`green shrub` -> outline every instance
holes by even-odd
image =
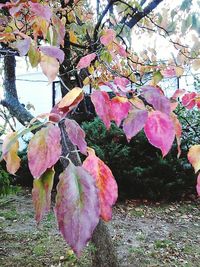
[[[6,171],[4,169],[2,165],[0,165],[0,196],[2,196],[15,193],[18,191],[19,191],[19,187],[15,186],[12,185],[12,178],[10,174]]]
[[[96,154],[110,167],[119,185],[119,192],[121,197],[140,198],[147,198],[156,200],[163,199],[177,199],[181,197],[185,194],[195,193],[195,177],[194,172],[186,157],[186,149],[183,150],[180,159],[177,159],[177,149],[175,143],[170,153],[164,158],[162,158],[161,153],[158,149],[149,144],[143,132],[140,133],[136,136],[128,143],[122,130],[120,129],[113,123],[109,131],[107,131],[103,123],[97,118],[91,122],[86,122],[82,125],[86,133],[86,138],[88,145],[96,150]],[[186,147],[183,143],[184,148]]]

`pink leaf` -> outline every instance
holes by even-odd
[[[55,212],[60,230],[63,236],[66,241],[72,248],[77,255],[80,256],[83,249],[91,237],[93,232],[99,221],[99,203],[97,190],[94,179],[90,175],[83,167],[76,167],[70,162],[68,166],[63,173],[59,176],[59,182],[57,188],[57,194],[56,199]]]
[[[169,115],[171,111],[171,105],[169,99],[162,94],[157,88],[151,86],[147,86],[142,89],[145,100],[154,107],[154,109],[158,110]]]
[[[9,10],[10,15],[13,16],[17,13],[23,8],[23,4],[19,4],[19,5],[11,7]]]
[[[87,153],[87,144],[85,140],[85,132],[83,130],[75,120],[71,120],[66,118],[65,121],[66,131],[68,135],[69,138],[74,145],[78,146],[78,147],[81,152],[82,153],[86,155]]]
[[[172,97],[172,99],[176,99],[175,100],[180,97],[184,95],[186,91],[185,89],[177,89],[174,93]]]
[[[113,42],[116,36],[116,35],[115,31],[111,29],[109,29],[105,30],[105,33],[100,37],[100,41],[103,45],[107,46]]]
[[[173,121],[175,132],[177,142],[178,152],[178,153],[177,157],[179,158],[181,154],[181,146],[180,148],[181,143],[182,127],[179,121],[177,116],[175,115],[177,114],[171,113],[172,123]]]
[[[167,67],[164,71],[163,69],[161,72],[161,74],[166,78],[170,78],[176,76],[176,69],[172,66]]]
[[[35,218],[38,224],[42,219],[43,219],[44,215],[50,211],[51,201],[51,193],[53,186],[53,181],[55,172],[53,169],[49,169],[38,179],[34,179],[32,193],[33,203],[35,211]]]
[[[110,111],[110,99],[108,93],[104,91],[94,91],[91,96],[91,100],[94,105],[96,112],[99,117],[104,123],[107,129],[111,128],[110,127],[111,112]]]
[[[97,186],[99,190],[98,192],[100,201],[100,210],[101,210],[100,214],[102,218],[106,221],[110,220],[112,216],[112,207],[115,203],[117,199],[118,195],[117,183],[116,182],[111,171],[105,163],[98,158],[95,154],[93,150],[89,151],[89,155],[83,163],[83,167],[93,176],[96,182]]]
[[[45,6],[39,3],[34,3],[30,1],[29,2],[31,9],[31,11],[35,13],[37,17],[38,16],[43,18],[47,21],[50,22],[51,16],[52,18],[52,13],[50,8],[48,7],[50,6]]]
[[[127,99],[127,98],[117,96],[113,98],[112,99],[110,103],[111,112],[112,116],[111,120],[114,120],[119,128],[120,125],[122,120],[127,117],[128,113],[130,109],[131,105]]]
[[[191,109],[195,106],[196,102],[195,103],[195,98],[197,94],[194,92],[190,93],[188,93],[183,96],[182,99],[182,103],[187,109]]]
[[[142,130],[146,122],[148,117],[148,113],[147,110],[132,109],[129,114],[128,116],[125,120],[123,124],[123,130],[126,136],[128,141],[130,141],[132,137],[133,137]]]
[[[199,197],[200,195],[200,172],[197,178],[197,182],[196,189]]]
[[[149,142],[154,146],[160,149],[161,149],[163,157],[168,153],[171,148],[172,145],[175,137],[175,131],[173,123],[167,115],[159,111],[154,111],[150,113],[144,128],[144,130]]]
[[[16,48],[19,52],[20,56],[25,56],[28,52],[30,48],[31,42],[31,38],[28,37],[28,38],[22,40],[18,40],[14,43],[12,45],[13,48]]]
[[[45,55],[55,58],[59,60],[60,64],[64,61],[65,54],[64,53],[60,48],[53,46],[41,46],[40,49]]]
[[[114,84],[117,85],[120,90],[126,93],[127,92],[131,89],[127,89],[128,83],[129,85],[129,80],[127,78],[121,77],[115,77],[114,80]]]
[[[92,61],[96,58],[96,54],[94,53],[92,53],[87,55],[83,57],[82,57],[77,65],[77,69],[80,69],[78,70],[89,67]]]
[[[58,127],[51,124],[44,128],[43,128],[36,133],[32,138],[29,143],[28,148],[28,162],[30,171],[34,178],[37,178],[41,176],[47,169],[52,167],[58,160],[61,154],[61,150],[60,139],[61,141],[60,131],[59,127]]]

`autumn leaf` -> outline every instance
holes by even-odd
[[[22,40],[17,40],[16,42],[12,43],[11,47],[18,50],[20,55],[21,56],[25,56],[28,52],[29,51],[31,42],[31,38],[27,37],[29,38],[26,38]]]
[[[104,45],[107,46],[113,42],[116,36],[116,32],[115,31],[111,29],[106,29],[108,30],[105,30],[103,34],[100,38],[100,42]]]
[[[68,166],[60,176],[59,178],[59,182],[57,186],[57,192],[55,209],[55,213],[57,218],[59,229],[67,243],[68,243],[77,255],[80,256],[83,249],[86,245],[88,241],[92,236],[92,234],[97,225],[99,221],[99,203],[97,190],[94,179],[83,167],[76,167],[70,162]]]
[[[10,145],[8,150],[8,146],[9,144],[12,140],[12,139],[16,138],[17,134],[18,133],[15,132],[7,134],[3,142],[2,151],[3,157],[6,162],[6,166],[7,170],[9,173],[14,175],[16,173],[20,166],[20,163],[21,159],[19,158],[17,153],[19,148],[19,141],[17,140],[11,145]]]
[[[67,118],[65,120],[66,131],[71,142],[79,148],[80,152],[86,155],[87,153],[87,144],[85,140],[85,132],[83,130],[75,120],[71,120]]]
[[[191,109],[195,106],[196,102],[195,103],[195,98],[197,94],[194,92],[190,93],[186,93],[182,98],[182,102],[183,106],[184,106],[188,109]]]
[[[111,119],[115,121],[118,127],[119,127],[123,119],[126,118],[130,109],[131,105],[128,100],[127,98],[123,97],[115,96],[117,97],[112,98],[110,103]]]
[[[199,196],[200,196],[200,172],[197,178],[197,182],[196,189]]]
[[[83,99],[84,96],[83,89],[79,88],[80,87],[75,87],[66,94],[61,100],[58,104],[58,108],[61,109],[66,109],[66,108],[70,110],[77,106]]]
[[[107,165],[101,160],[96,156],[94,150],[89,149],[89,155],[85,160],[83,163],[83,167],[94,177],[97,186],[99,190],[100,208],[100,216],[101,216],[103,220],[107,221],[111,220],[112,214],[112,207],[115,203],[117,199],[118,195],[118,193],[117,184],[113,175],[111,171]]]
[[[181,123],[180,123],[176,114],[172,112],[171,115],[172,121],[174,125],[176,139],[177,141],[177,145],[178,153],[177,157],[179,158],[181,154],[181,146],[180,148],[181,142],[182,128]]]
[[[49,126],[43,128],[36,133],[32,138],[29,143],[28,148],[28,163],[30,171],[34,178],[38,178],[39,177],[49,168],[50,168],[57,162],[61,155],[61,149],[60,140],[61,142],[60,130],[58,126],[55,126],[51,124],[47,125]]]
[[[92,54],[89,54],[81,58],[77,65],[77,69],[81,70],[81,69],[89,67],[92,61],[96,58],[96,54],[94,53],[90,53]]]
[[[57,59],[53,57],[52,57],[42,54],[40,64],[41,68],[43,72],[47,77],[50,83],[54,81],[56,79],[59,69],[59,63]]]
[[[188,159],[191,164],[195,170],[195,174],[196,173],[200,170],[200,145],[195,145],[190,148],[187,157],[188,155]]]
[[[38,47],[36,47],[31,44],[28,52],[28,56],[31,66],[34,67],[38,66],[39,63],[41,58],[41,55],[38,49],[36,48]]]
[[[55,171],[52,169],[47,169],[47,170],[40,178],[36,179],[34,179],[33,184],[32,195],[33,203],[35,211],[35,218],[38,224],[42,219],[43,219],[44,215],[50,211],[51,201],[51,193],[53,186],[53,182]]]
[[[64,60],[65,55],[64,53],[61,49],[55,46],[40,46],[40,50],[46,55],[57,59],[58,61],[59,59],[60,65]]]
[[[129,84],[129,80],[127,78],[121,77],[115,77],[114,80],[114,84],[117,85],[117,86],[121,91],[126,93],[127,92],[131,89],[126,87],[129,85],[127,84]]]
[[[123,130],[125,134],[128,141],[130,141],[132,137],[133,137],[142,130],[146,122],[148,117],[148,113],[147,110],[141,110],[133,108],[129,113],[128,117],[124,120],[123,126]]]
[[[107,129],[109,129],[111,124],[110,122],[111,118],[110,105],[110,99],[108,93],[104,91],[94,91],[91,95],[91,100],[94,105],[96,112],[99,117],[104,123]]]
[[[169,115],[171,111],[171,105],[169,99],[162,94],[156,87],[151,86],[147,86],[142,88],[142,93],[146,101],[153,106],[155,110],[158,110]]]
[[[46,21],[50,22],[51,16],[52,18],[52,13],[50,7],[46,5],[45,6],[39,3],[34,3],[30,1],[29,0],[29,4],[31,8],[31,10],[32,12],[39,17],[41,17],[45,19]]]
[[[165,114],[159,111],[152,111],[154,112],[150,112],[150,113],[144,128],[145,133],[148,140],[152,145],[160,149],[162,152],[163,157],[168,153],[171,148],[172,145],[175,137],[175,131],[173,123],[169,117]]]

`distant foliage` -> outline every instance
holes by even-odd
[[[93,121],[83,123],[83,127],[86,133],[86,139],[89,146],[94,148],[97,154],[111,169],[117,181],[119,188],[119,193],[122,198],[147,198],[155,200],[164,199],[178,199],[187,194],[194,193],[195,183],[195,177],[193,169],[187,160],[187,146],[184,142],[180,159],[177,159],[177,147],[174,143],[171,153],[164,158],[162,156],[159,150],[149,144],[143,132],[140,133],[136,136],[128,143],[122,130],[119,129],[113,122],[109,131],[107,131],[103,123],[97,118]]]

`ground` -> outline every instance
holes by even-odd
[[[144,267],[167,266],[171,267],[175,266],[198,267],[200,260],[200,203],[198,200],[167,204],[157,203],[141,202],[132,200],[117,204],[114,209],[112,222],[108,224],[120,261],[120,266],[133,266]],[[91,264],[89,254],[94,247],[90,244],[81,258],[77,259],[71,250],[67,246],[58,232],[54,217],[53,212],[48,215],[43,223],[37,227],[34,218],[34,213],[31,198],[30,190],[23,190],[18,194],[0,198],[0,266],[25,267],[36,267],[49,266],[54,267],[63,266],[82,266],[89,267]]]

